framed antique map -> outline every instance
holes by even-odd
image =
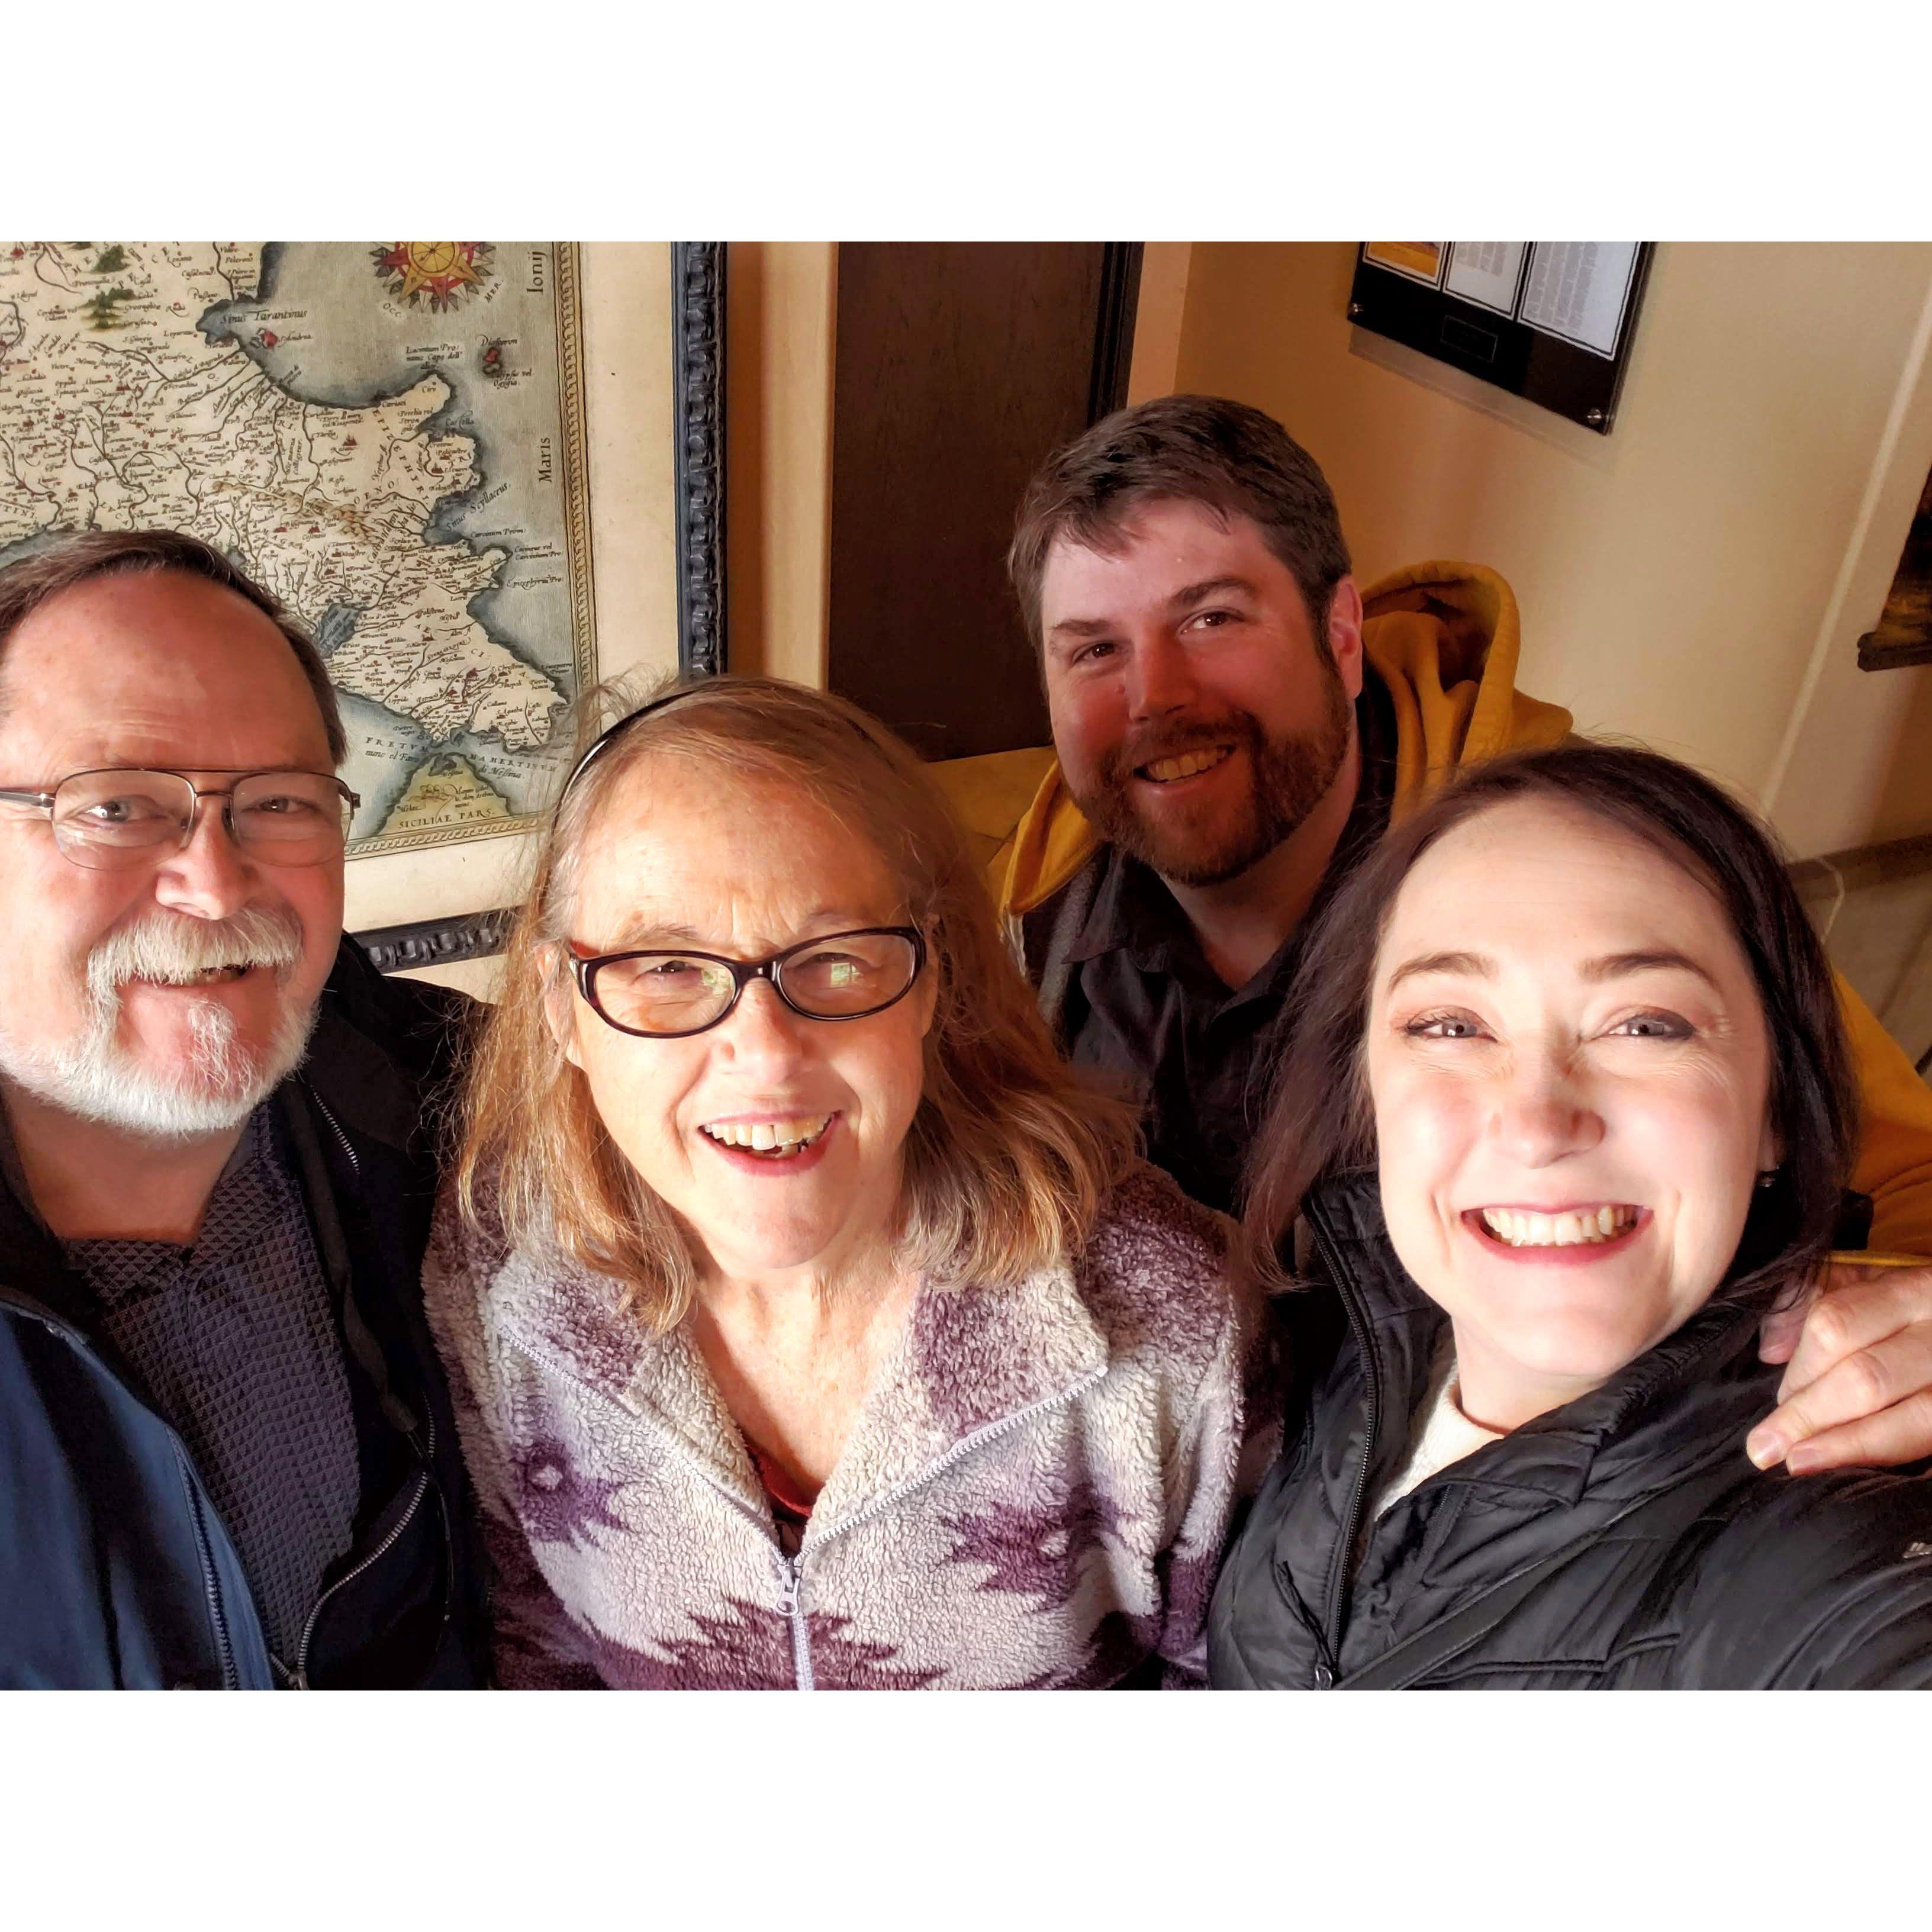
[[[690,410],[691,334],[716,341],[716,244],[578,244],[548,242],[0,242],[0,564],[57,530],[167,526],[198,535],[233,557],[307,623],[326,653],[351,742],[344,776],[362,800],[350,831],[350,923],[357,928],[451,920],[506,903],[525,833],[540,820],[570,759],[572,702],[596,678],[719,664],[717,559],[692,554],[717,537],[718,466],[696,476],[676,415]],[[597,377],[586,374],[586,332],[598,339]]]

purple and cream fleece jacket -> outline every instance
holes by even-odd
[[[622,1310],[620,1284],[465,1226],[446,1193],[423,1270],[430,1318],[446,1363],[494,1564],[497,1680],[506,1688],[1104,1688],[1156,1663],[1164,1684],[1204,1684],[1204,1616],[1234,1500],[1241,1444],[1244,1329],[1224,1270],[1227,1224],[1145,1167],[1123,1182],[1078,1258],[1016,1285],[922,1285],[902,1336],[866,1399],[794,1556],[786,1555],[744,1440],[684,1327],[655,1334]]]

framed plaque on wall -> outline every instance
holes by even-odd
[[[1364,242],[1360,246],[1348,308],[1351,321],[1606,435],[1611,432],[1649,268],[1653,244],[1636,242]]]

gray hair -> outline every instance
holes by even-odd
[[[0,658],[16,629],[34,611],[58,594],[94,578],[164,572],[199,578],[234,592],[269,618],[288,643],[315,698],[326,730],[331,759],[338,768],[347,757],[348,743],[338,700],[322,654],[308,632],[279,601],[210,544],[182,532],[158,529],[120,532],[94,530],[58,535],[28,555],[0,570]]]

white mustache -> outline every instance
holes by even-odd
[[[131,980],[184,981],[206,970],[230,967],[266,967],[284,979],[300,959],[304,932],[295,914],[286,908],[247,908],[226,919],[207,921],[160,908],[102,940],[89,953],[86,968],[89,988],[97,1001],[112,1000],[120,987]]]

